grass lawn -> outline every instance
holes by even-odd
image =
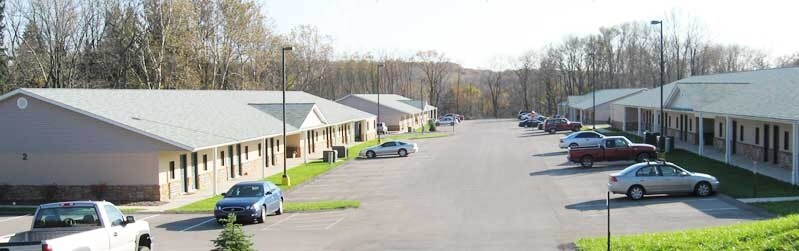
[[[293,202],[287,201],[284,205],[284,210],[287,212],[297,212],[310,211],[327,210],[351,208],[356,208],[360,207],[360,202],[353,200],[331,200],[329,201],[299,202]],[[216,196],[199,201],[174,210],[169,210],[169,212],[178,213],[212,213],[215,205],[222,197],[220,194]]]
[[[772,213],[785,216],[796,214],[799,214],[799,201],[786,201],[784,202],[776,202],[756,203],[752,203],[752,205],[763,208]]]
[[[724,163],[713,159],[703,157],[688,151],[678,149],[664,155],[666,160],[674,163],[691,171],[705,173],[715,176],[721,183],[721,192],[735,198],[768,197],[793,196],[799,196],[799,189],[788,184],[770,177],[762,175],[755,176],[751,171]],[[616,130],[610,129],[605,129],[601,132],[606,135],[619,136],[625,136],[634,142],[642,142],[641,137]],[[757,184],[757,192],[755,195],[755,184]]]
[[[303,164],[287,170],[288,175],[291,179],[291,186],[282,185],[282,172],[265,178],[269,181],[277,185],[285,191],[304,183],[352,159],[357,158],[358,153],[365,148],[372,146],[377,145],[377,138],[354,146],[348,148],[347,157],[342,159],[332,164],[328,164],[321,161],[316,161]],[[195,202],[173,210],[176,212],[207,212],[212,210],[216,202],[221,199],[221,196],[215,196],[207,199]],[[381,138],[384,140],[393,140],[416,139],[444,137],[450,135],[445,133],[431,132],[432,133],[419,134],[415,133],[394,135]],[[292,202],[287,202],[285,206],[287,210]],[[311,205],[297,208],[313,208]],[[329,203],[322,200],[320,203]],[[324,204],[329,207],[332,204]],[[335,208],[324,208],[326,209],[334,209]]]
[[[611,250],[751,250],[799,250],[799,215],[793,215],[769,220],[718,227],[705,228],[681,231],[631,235],[627,236],[611,237]],[[575,243],[580,251],[594,250],[606,250],[606,236],[597,238],[582,238]]]

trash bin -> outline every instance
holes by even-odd
[[[336,152],[331,150],[325,150],[327,151],[323,151],[323,161],[329,164],[331,164],[335,162],[336,160]]]
[[[675,144],[675,138],[672,136],[666,136],[665,149],[666,152],[670,152],[674,150]]]
[[[339,158],[346,158],[347,156],[347,147],[345,146],[333,146],[332,148],[335,152],[336,151],[338,159]]]

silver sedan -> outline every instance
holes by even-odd
[[[378,156],[395,155],[399,155],[400,157],[404,157],[411,153],[414,153],[418,151],[418,147],[417,144],[400,141],[388,141],[376,146],[369,147],[364,149],[359,152],[359,157],[364,158],[374,158]]]
[[[615,194],[626,194],[629,199],[638,200],[649,194],[664,194],[693,193],[697,196],[703,197],[711,195],[719,189],[720,185],[719,181],[714,177],[707,174],[690,172],[670,162],[658,161],[654,162],[645,162],[632,165],[617,173],[610,174],[608,186],[609,191]]]

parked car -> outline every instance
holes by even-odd
[[[560,138],[560,142],[559,147],[563,149],[568,148],[588,146],[596,146],[602,143],[602,140],[605,136],[597,132],[589,131],[585,131],[583,132],[575,132],[568,135]]]
[[[364,149],[359,152],[359,158],[374,158],[379,156],[396,155],[401,157],[405,157],[409,154],[418,152],[419,149],[417,144],[400,141],[388,141],[376,146],[369,147]]]
[[[582,124],[579,122],[572,122],[567,119],[563,118],[554,118],[546,120],[544,124],[543,129],[551,134],[553,134],[559,131],[565,131],[570,130],[576,132],[582,128]]]
[[[150,233],[149,223],[145,221],[136,221],[133,216],[125,216],[114,204],[104,201],[73,201],[44,204],[38,207],[34,215],[31,230],[4,236],[0,236],[0,250],[7,251],[14,251],[43,250],[47,251],[86,250],[128,250],[149,251],[152,247],[152,240]]]
[[[707,174],[691,172],[684,169],[673,163],[661,161],[651,161],[632,165],[619,172],[615,173],[609,175],[608,190],[615,194],[626,194],[628,198],[635,200],[641,199],[648,194],[669,194],[692,193],[700,197],[709,196],[720,189],[720,182],[713,176]]]
[[[444,118],[449,117],[454,119],[458,122],[462,121],[463,120],[463,116],[458,114],[450,113],[448,114],[447,114],[440,118]]]
[[[377,133],[380,134],[386,134],[388,133],[388,129],[385,123],[384,122],[380,122],[378,123],[377,124]]]
[[[518,126],[521,127],[536,127],[545,120],[543,117],[539,116],[539,117],[532,118],[521,121]]]
[[[629,141],[626,137],[620,136],[610,136],[602,139],[600,145],[595,146],[577,147],[569,148],[568,155],[568,160],[579,164],[583,167],[592,167],[595,162],[608,161],[633,160],[637,162],[642,162],[648,159],[652,159],[657,157],[655,150],[655,146],[647,144],[636,144]]]
[[[214,210],[214,216],[218,223],[222,224],[229,214],[234,213],[237,217],[237,221],[250,222],[258,222],[262,223],[266,221],[267,215],[273,213],[278,216],[283,213],[284,194],[281,189],[271,182],[265,181],[250,181],[237,183],[225,193],[222,193],[223,198],[216,203]]]
[[[453,126],[458,123],[457,119],[450,117],[445,116],[437,120],[435,123],[436,126],[447,125],[451,125]]]

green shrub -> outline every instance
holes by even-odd
[[[436,130],[436,126],[434,121],[432,120],[430,120],[428,121],[429,125],[429,131],[431,132],[435,132]]]
[[[216,240],[212,241],[217,251],[254,251],[252,237],[251,235],[247,235],[242,229],[241,224],[237,224],[235,214],[229,214],[227,219],[223,220],[225,223],[225,227]]]

